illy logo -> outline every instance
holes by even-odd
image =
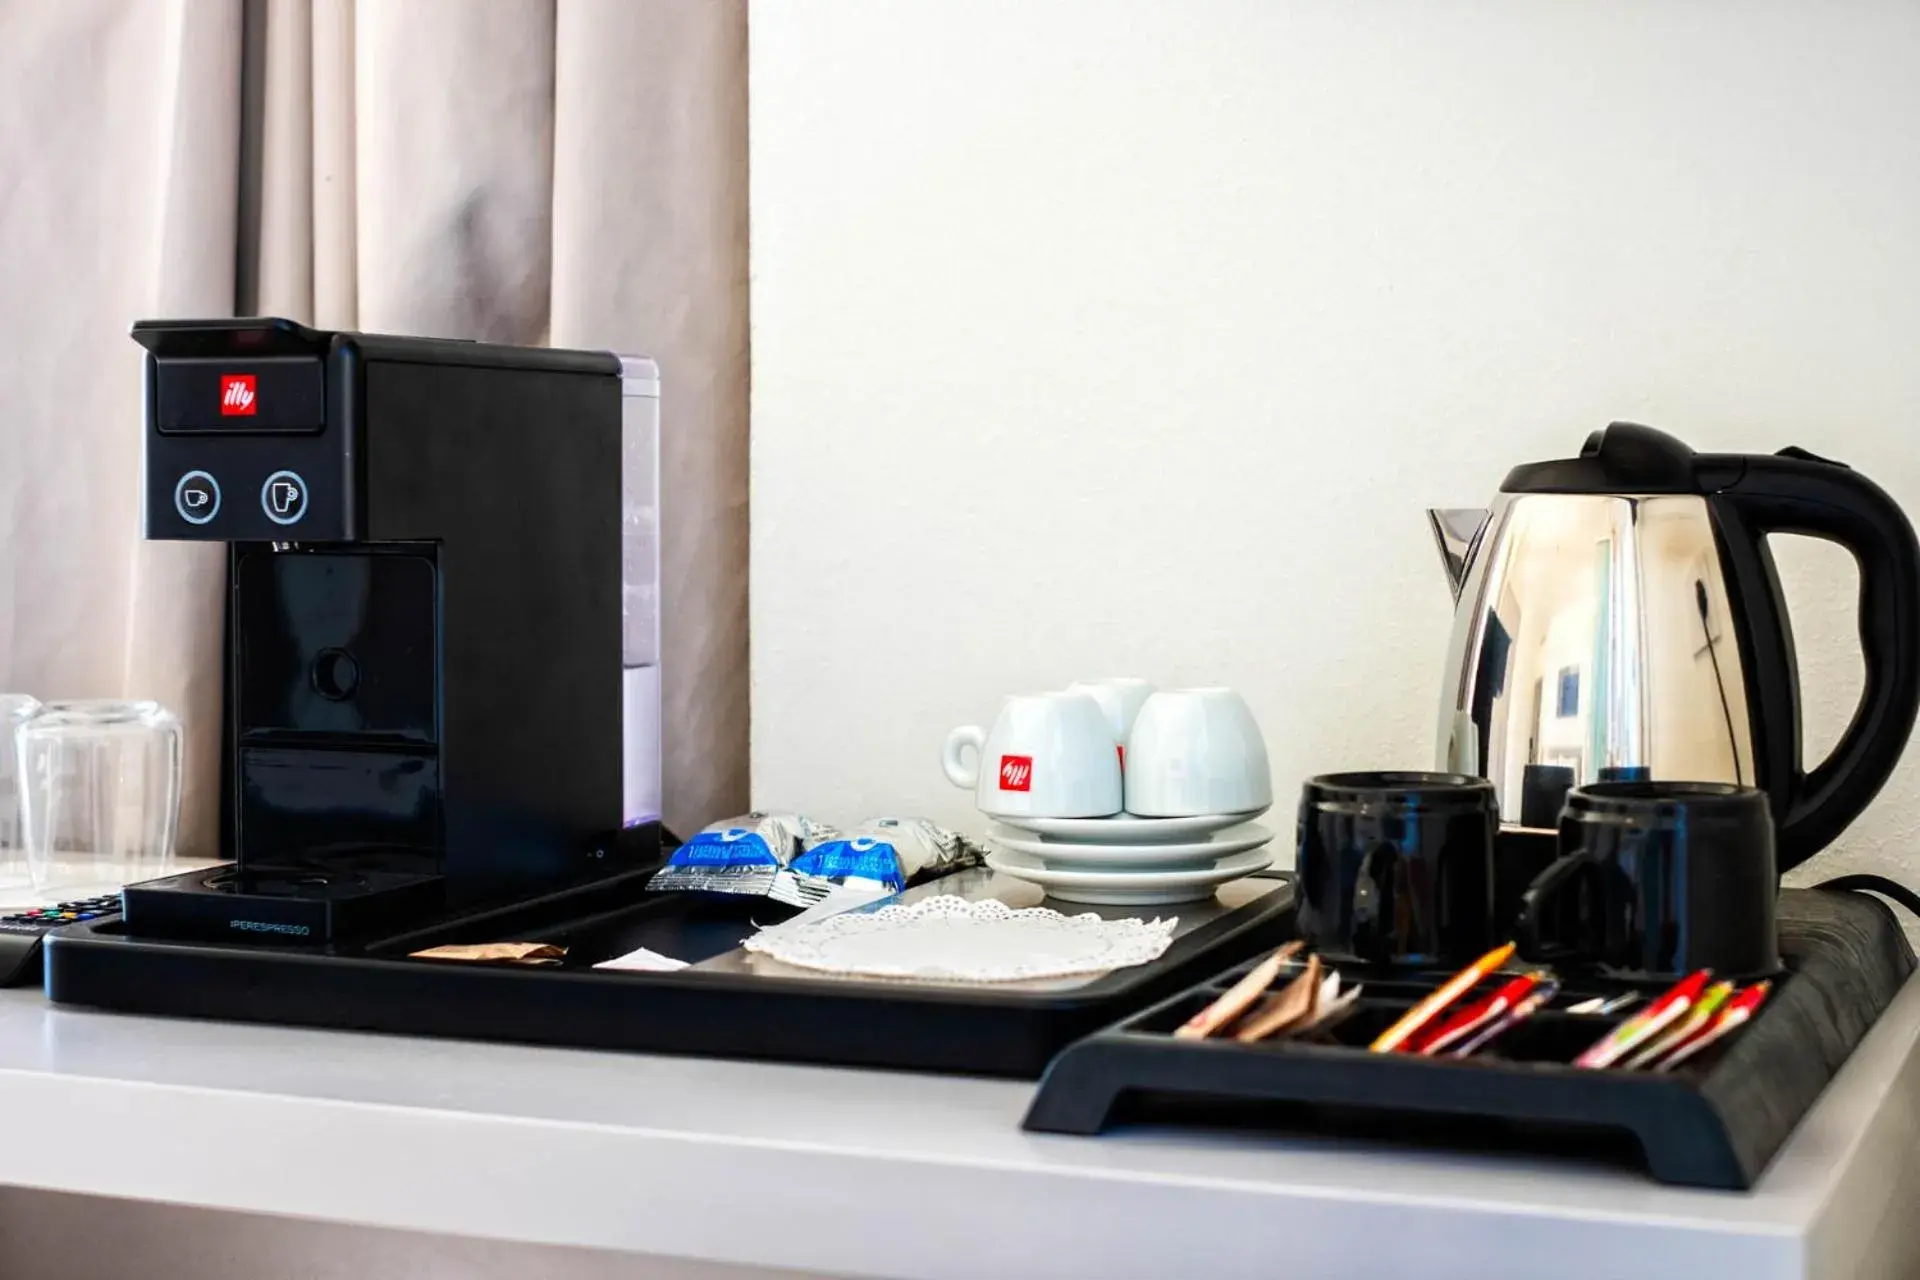
[[[999,767],[999,785],[1001,790],[1015,792],[1030,792],[1032,776],[1032,758],[1027,756],[1002,755]]]
[[[224,416],[250,416],[256,413],[257,406],[256,379],[254,375],[222,375],[220,412]]]

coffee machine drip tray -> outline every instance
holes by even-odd
[[[444,905],[444,879],[433,867],[433,859],[404,851],[369,851],[336,857],[296,859],[280,864],[254,862],[186,873],[128,886],[123,892],[123,915],[128,930],[145,936],[227,942],[334,942],[376,931],[439,911]]]

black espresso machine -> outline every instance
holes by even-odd
[[[657,513],[658,373],[650,361],[601,353],[320,331],[277,319],[143,321],[132,332],[146,350],[145,537],[227,543],[227,613],[221,795],[222,866],[129,886],[123,896],[129,934],[223,941],[332,942],[443,913],[538,896],[657,863],[661,843]]]

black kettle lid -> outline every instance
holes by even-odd
[[[1501,486],[1501,492],[1580,494],[1668,494],[1712,492],[1718,483],[1703,484],[1694,450],[1673,436],[1640,424],[1617,422],[1589,435],[1578,457],[1523,464],[1511,469]]]

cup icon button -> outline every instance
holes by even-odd
[[[274,523],[284,526],[295,524],[303,518],[307,507],[308,495],[305,480],[294,471],[282,470],[269,475],[261,490],[261,504],[263,511]]]
[[[174,489],[174,500],[177,512],[184,521],[197,526],[207,524],[217,515],[222,499],[217,481],[205,470],[192,470],[181,476]]]

